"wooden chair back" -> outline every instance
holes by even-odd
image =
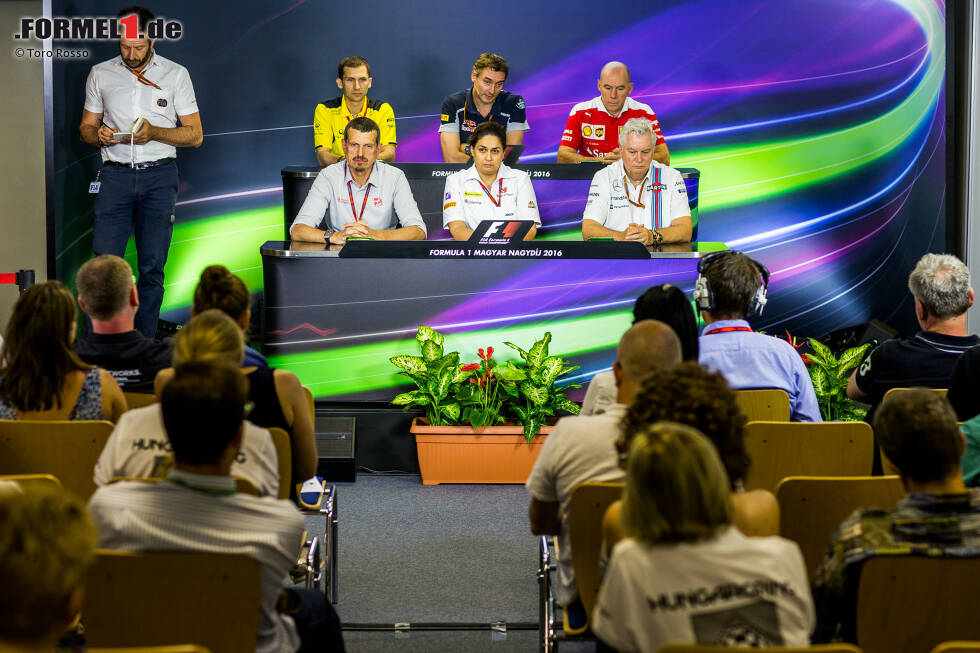
[[[911,389],[907,387],[902,387],[900,388],[892,388],[887,391],[884,396],[883,401],[894,395],[903,393]],[[929,388],[944,397],[948,395],[948,389],[944,388]]]
[[[278,459],[279,485],[278,499],[288,499],[290,495],[290,490],[292,482],[292,461],[291,440],[289,434],[281,428],[268,428],[272,438]]]
[[[748,421],[772,421],[789,422],[791,413],[789,397],[787,391],[780,389],[747,389],[734,391],[740,409]]]
[[[755,653],[863,653],[859,647],[844,643],[836,643],[834,644],[825,644],[802,648],[796,647],[785,648],[781,647],[775,648],[764,647],[748,649]],[[731,653],[732,648],[723,646],[690,644],[673,644],[660,648],[659,653]]]
[[[191,644],[179,644],[175,645],[156,646],[146,647],[139,647],[87,648],[88,653],[212,653],[210,650],[202,646]]]
[[[258,562],[246,555],[196,552],[158,552],[144,553],[98,550],[94,565],[87,574],[82,616],[87,642],[92,647],[157,646],[190,641],[205,647],[214,653],[238,653],[255,650],[260,617],[261,593]]]
[[[934,648],[931,653],[980,653],[980,641],[950,641],[939,645]]]
[[[796,422],[755,421],[747,424],[745,445],[752,463],[745,480],[745,489],[764,489],[774,492],[781,479],[790,476],[866,476],[872,472],[873,444],[873,432],[869,424],[862,422],[822,422],[818,423]]]
[[[577,486],[573,491],[569,502],[568,515],[570,545],[573,552],[572,559],[575,580],[586,614],[591,615],[596,603],[600,584],[599,571],[599,563],[602,540],[602,520],[607,508],[614,502],[622,498],[624,483],[588,482]]]
[[[879,555],[869,559],[862,565],[857,600],[857,644],[867,653],[918,653],[931,650],[942,643],[953,640],[980,640],[980,624],[973,601],[976,595],[976,582],[980,575],[980,557],[965,558]]]
[[[95,465],[114,427],[109,421],[36,421],[0,420],[0,474],[51,474],[59,479],[64,489],[87,501],[96,489],[93,477]]]
[[[310,412],[312,422],[315,426],[316,422],[316,412],[315,401],[311,390],[306,386],[301,386]]]
[[[862,508],[880,508],[893,509],[905,492],[898,476],[869,477],[794,477],[783,478],[777,487],[776,495],[780,508],[780,535],[795,542],[800,546],[808,574],[811,579],[825,556],[828,545],[841,523],[855,510]]]
[[[159,400],[156,395],[151,393],[123,392],[124,396],[125,397],[128,409],[138,408],[150,405],[155,403]]]
[[[0,482],[5,481],[15,482],[21,487],[24,492],[30,492],[40,490],[50,490],[59,491],[63,488],[58,478],[50,474],[15,474],[11,475],[0,475]]]

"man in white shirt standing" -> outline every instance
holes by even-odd
[[[133,6],[120,10],[119,18],[136,14],[139,32],[137,39],[120,38],[120,56],[93,66],[86,83],[86,96],[79,130],[82,142],[101,149],[102,165],[91,192],[96,192],[93,232],[93,250],[96,255],[109,254],[123,257],[130,234],[134,232],[138,261],[138,294],[142,305],[135,318],[135,326],[145,337],[154,338],[164,290],[164,270],[172,234],[178,185],[175,147],[197,147],[202,143],[203,133],[200,115],[192,83],[186,68],[155,53],[154,44],[146,35],[147,25],[156,18],[147,8]],[[142,125],[132,136],[128,136],[138,119],[143,119]],[[127,132],[126,138],[116,139],[114,133]]]
[[[324,168],[320,171],[290,228],[290,236],[293,240],[341,245],[349,238],[363,238],[379,240],[421,240],[426,238],[426,228],[404,173],[396,167],[377,160],[380,148],[380,129],[374,121],[365,117],[356,117],[347,124],[342,142],[345,159]],[[325,230],[319,228],[326,218]]]
[[[618,241],[636,241],[648,246],[666,243],[690,242],[692,232],[692,224],[685,182],[677,170],[654,161],[655,136],[651,122],[641,118],[631,118],[623,126],[619,139],[622,158],[596,173],[591,184],[582,222],[583,239],[600,238],[611,238]]]

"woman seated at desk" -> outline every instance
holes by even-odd
[[[506,134],[503,127],[493,122],[485,122],[477,126],[469,140],[470,153],[475,163],[471,167],[452,174],[446,178],[443,213],[443,226],[447,228],[455,240],[467,240],[482,220],[532,220],[535,224],[528,233],[524,240],[532,240],[541,222],[534,191],[528,173],[503,165]]]

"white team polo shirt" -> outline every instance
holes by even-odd
[[[143,71],[144,78],[156,84],[160,89],[141,83],[125,64],[120,56],[93,66],[86,83],[85,111],[103,115],[102,121],[116,131],[129,132],[135,120],[142,117],[155,126],[169,128],[178,126],[176,118],[200,112],[187,69],[155,53]],[[176,147],[153,140],[143,145],[134,145],[136,163],[176,157]],[[126,143],[101,148],[102,160],[131,163],[131,146]]]
[[[328,227],[336,231],[342,230],[345,224],[361,220],[372,230],[388,230],[400,227],[416,226],[426,233],[426,227],[404,172],[397,168],[381,161],[376,161],[365,185],[360,188],[354,180],[345,161],[340,161],[322,169],[314,180],[307,197],[290,227],[300,223],[318,229],[329,209]]]
[[[475,229],[482,220],[532,220],[539,226],[541,222],[536,197],[528,173],[501,164],[496,179],[485,191],[475,165],[446,177],[443,214],[443,227],[454,221],[463,221],[469,229]]]
[[[647,175],[640,186],[634,187],[629,180],[624,188],[625,169],[620,159],[596,173],[591,184],[583,218],[590,219],[611,230],[623,231],[632,223],[640,224],[649,229],[661,229],[670,226],[673,220],[691,215],[684,179],[677,170],[653,160]],[[643,206],[635,206],[630,200]]]

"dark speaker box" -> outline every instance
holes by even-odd
[[[355,417],[329,417],[326,411],[317,410],[314,428],[316,447],[318,455],[317,475],[328,481],[341,482],[352,482],[356,480],[355,452]]]

